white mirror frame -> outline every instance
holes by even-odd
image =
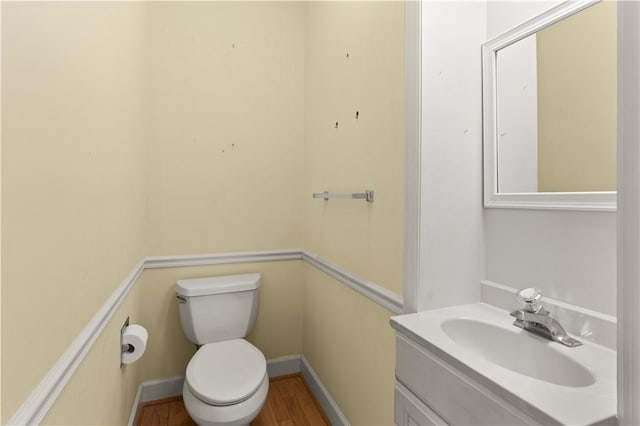
[[[561,20],[601,1],[601,0],[571,0],[562,3],[488,41],[482,45],[483,89],[484,185],[484,207],[502,208],[577,210],[616,211],[617,195],[616,191],[598,192],[551,192],[529,193],[498,193],[497,158],[497,97],[496,88],[497,52],[502,49],[539,31]]]

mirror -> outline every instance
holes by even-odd
[[[483,68],[485,207],[496,207],[615,211],[616,202],[617,108],[617,10],[615,2],[603,1],[568,1],[483,44]]]

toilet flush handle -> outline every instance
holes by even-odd
[[[176,296],[179,301],[179,303],[184,304],[182,303],[187,303],[187,299],[184,297],[180,295],[178,295]]]

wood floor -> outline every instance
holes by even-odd
[[[330,426],[329,422],[300,374],[294,374],[270,379],[268,395],[265,404],[257,418],[250,424],[253,426]],[[142,406],[137,415],[137,426],[189,426],[196,425],[186,411],[181,397],[176,397],[147,402]]]

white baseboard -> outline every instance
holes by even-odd
[[[136,397],[132,406],[131,413],[129,419],[128,426],[134,426],[135,424],[137,413],[143,404],[146,402],[183,395],[182,394],[182,389],[184,382],[184,375],[146,381],[140,384]]]
[[[350,423],[328,391],[322,383],[317,375],[303,355],[301,357],[301,372],[308,385],[325,414],[333,426],[341,425],[346,426],[350,426]]]
[[[167,378],[148,381],[144,382],[142,385],[141,403],[167,398],[178,396],[182,395],[182,391],[184,382],[184,375],[180,375]]]
[[[270,378],[283,376],[298,373],[301,371],[301,359],[300,355],[292,355],[290,356],[286,356],[273,359],[267,361],[267,371]]]
[[[137,413],[139,410],[142,403],[141,400],[143,385],[144,384],[140,384],[137,391],[135,398],[132,405],[130,416],[128,422],[128,426],[134,426],[136,423],[136,417]]]
[[[273,359],[267,361],[267,370],[270,378],[298,373],[302,374],[309,387],[331,424],[335,426],[340,425],[351,426],[335,401],[324,386],[304,356],[300,355],[292,355]],[[143,403],[156,400],[182,395],[182,389],[184,382],[184,376],[174,376],[168,378],[146,381],[139,386],[129,419],[128,426],[135,426],[136,415]]]

